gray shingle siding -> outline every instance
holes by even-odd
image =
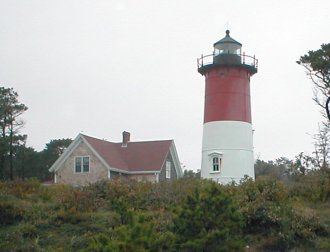
[[[178,178],[177,174],[174,164],[173,159],[170,153],[168,153],[168,155],[165,162],[164,162],[163,166],[159,175],[159,182],[169,180],[174,180]],[[171,177],[170,179],[166,179],[166,161],[172,162],[171,163]]]

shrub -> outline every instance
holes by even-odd
[[[243,225],[243,221],[240,213],[237,207],[229,196],[224,193],[224,189],[219,185],[211,182],[208,182],[204,188],[200,189],[196,188],[193,194],[188,196],[178,211],[177,215],[174,219],[173,232],[178,236],[177,245],[177,250],[190,251],[220,251],[239,250],[242,248],[241,235]]]
[[[90,218],[90,214],[85,212],[67,211],[66,211],[62,209],[57,212],[57,213],[54,217],[53,224],[57,224],[58,225],[63,223],[78,224],[82,222],[88,221]]]
[[[316,239],[316,246],[315,246],[317,250],[322,251],[330,251],[330,238],[328,237],[320,237]]]
[[[88,245],[85,251],[135,251],[174,251],[174,246],[175,236],[171,232],[157,233],[154,228],[151,222],[147,220],[143,214],[137,214],[139,215],[132,216],[129,224],[116,227],[110,235],[105,233],[100,233],[95,235],[89,239]]]
[[[51,197],[58,207],[59,208],[73,212],[91,211],[95,211],[99,206],[96,202],[98,199],[91,190],[88,190],[84,187],[79,187],[75,188],[71,186],[67,185],[59,184],[61,185],[56,185],[52,186],[52,190]]]
[[[237,199],[240,206],[240,210],[244,217],[245,221],[245,231],[255,233],[265,232],[268,233],[273,228],[277,229],[280,225],[281,217],[287,213],[288,194],[286,189],[283,184],[275,180],[259,180],[255,182],[251,180],[248,180],[241,185],[237,194]]]
[[[22,224],[19,228],[19,232],[21,232],[23,238],[36,238],[38,235],[37,229],[35,225],[28,223],[24,223],[26,224]]]
[[[290,203],[288,191],[284,184],[272,179],[256,180],[255,182],[251,180],[246,181],[239,187],[237,197],[240,204],[240,211],[242,212],[245,222],[245,234],[252,234],[262,236],[262,241],[258,245],[264,249],[284,250],[295,247],[298,247],[302,244],[307,244],[312,242],[319,233],[327,233],[325,229],[314,216],[305,216],[294,210]]]
[[[112,229],[120,225],[121,223],[120,215],[118,213],[109,211],[97,211],[99,212],[95,212],[91,213],[91,223],[90,227],[95,228],[93,229],[101,231],[105,230]]]
[[[90,251],[234,251],[242,249],[243,241],[250,245],[252,250],[265,251],[269,250],[282,251],[293,249],[327,250],[329,246],[329,223],[328,173],[312,172],[307,175],[297,177],[289,188],[284,184],[273,179],[259,178],[256,182],[245,178],[239,186],[222,186],[206,180],[185,179],[161,183],[153,183],[124,180],[103,181],[83,187],[60,185],[45,187],[34,181],[0,182],[0,251],[77,251],[86,249]]]
[[[6,231],[0,229],[0,251],[39,251],[37,242],[38,238],[38,232],[37,227],[33,225],[28,223],[24,223],[13,226],[10,226]]]
[[[330,200],[330,171],[326,170],[316,170],[318,171],[313,171],[304,176],[299,176],[299,178],[292,182],[288,185],[290,189],[290,194],[293,196],[309,200],[315,202],[325,202]]]
[[[4,181],[0,182],[0,193],[4,195],[9,194],[13,195],[18,198],[23,199],[29,196],[30,195],[37,193],[41,185],[39,181],[36,179],[26,179],[28,180],[24,180]]]
[[[15,197],[11,196],[0,196],[0,225],[10,225],[22,220],[25,212],[25,209],[20,206],[17,202],[18,201]]]

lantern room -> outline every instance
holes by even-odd
[[[242,44],[235,40],[230,36],[230,31],[226,29],[226,36],[220,40],[213,44],[214,49],[212,53],[213,54],[203,55],[198,60],[197,58],[198,72],[203,75],[207,73],[210,69],[215,68],[227,66],[234,66],[240,68],[246,69],[252,75],[256,73],[258,65],[258,60],[253,56],[249,56],[242,52]]]
[[[215,56],[221,54],[233,54],[240,55],[241,53],[242,44],[230,37],[230,31],[228,30],[226,30],[226,36],[222,39],[215,43],[214,44],[214,54]]]
[[[226,36],[222,39],[215,43],[214,44],[214,61],[215,63],[224,64],[240,64],[241,62],[241,52],[242,44],[231,38],[229,34],[231,32],[228,30],[226,30]]]

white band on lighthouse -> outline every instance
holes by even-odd
[[[203,130],[202,157],[202,162],[201,177],[211,179],[223,184],[229,183],[233,181],[237,183],[246,175],[254,179],[254,169],[253,165],[254,161],[253,152],[252,127],[250,123],[235,121],[217,121],[213,122],[204,123]],[[219,169],[213,165],[214,157],[219,157]]]

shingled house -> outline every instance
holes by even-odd
[[[119,143],[115,143],[80,134],[75,139],[52,166],[49,171],[54,173],[54,182],[76,185],[81,185],[98,181],[104,179],[112,179],[120,176],[135,179],[139,181],[149,181],[156,182],[176,179],[182,176],[182,171],[173,139],[171,140],[165,140],[130,142],[130,132],[123,132],[123,141]]]

